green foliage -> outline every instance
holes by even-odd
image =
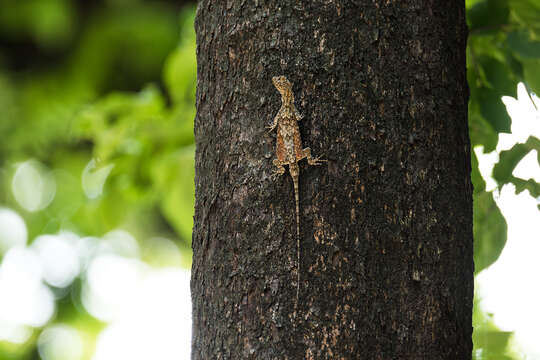
[[[137,1],[114,2],[107,6],[95,6],[90,13],[76,12],[77,3],[70,0],[34,0],[22,1],[0,0],[0,41],[31,47],[44,58],[30,59],[24,53],[11,53],[0,46],[0,132],[3,136],[0,145],[0,205],[12,208],[24,217],[30,241],[43,234],[54,234],[61,230],[71,230],[83,236],[100,236],[116,228],[128,229],[141,243],[146,261],[157,265],[171,258],[151,245],[157,235],[173,239],[182,251],[184,267],[190,265],[190,244],[194,204],[194,142],[193,127],[196,77],[195,38],[193,27],[194,8],[182,9],[166,6],[163,2]],[[44,208],[32,211],[24,207],[13,191],[14,176],[21,162],[29,161],[57,185],[51,200]],[[92,342],[104,325],[81,310],[82,304],[75,305],[81,286],[78,281],[68,290],[71,294],[58,302],[54,320],[76,326]],[[0,358],[20,359],[33,358],[39,332],[35,332],[23,346],[0,341]]]
[[[491,193],[482,191],[474,196],[473,210],[474,240],[475,274],[479,272],[493,263],[498,258],[506,243],[507,233],[507,228],[505,220],[495,202]]]
[[[35,43],[45,49],[54,49],[64,46],[71,41],[76,18],[73,9],[71,0],[30,0],[22,1],[0,0],[0,32],[15,38],[22,36],[29,37],[35,41]]]
[[[540,185],[531,179],[525,180],[518,178],[513,175],[513,171],[518,164],[530,151],[535,150],[540,154],[540,140],[532,136],[528,138],[527,143],[514,145],[511,149],[500,153],[500,162],[494,167],[493,174],[494,179],[500,184],[513,183],[516,187],[516,192],[519,193],[527,189],[531,195],[535,197],[540,196]]]
[[[494,262],[499,256],[503,249],[506,242],[507,234],[507,229],[506,222],[495,202],[491,192],[486,192],[486,184],[482,177],[478,168],[478,161],[476,156],[473,152],[472,157],[472,171],[471,178],[474,186],[473,201],[473,222],[475,269],[476,274]]]
[[[473,338],[474,350],[472,356],[473,360],[491,359],[504,360],[516,360],[522,357],[509,350],[513,336],[513,332],[502,331],[495,326],[491,315],[483,311],[479,304],[479,298],[476,293],[473,308],[473,321],[474,327]]]
[[[178,237],[188,249],[191,234],[193,207],[193,125],[196,64],[192,9],[183,12],[180,19],[169,9],[158,4],[139,3],[129,7],[129,11],[121,7],[107,9],[90,18],[71,54],[64,63],[46,70],[32,68],[21,74],[0,71],[0,102],[7,116],[0,124],[1,133],[11,134],[0,145],[0,165],[12,176],[15,162],[33,157],[53,169],[58,191],[52,203],[43,211],[27,214],[31,237],[45,232],[68,228],[84,233],[99,235],[119,226],[127,227],[136,234],[145,235],[163,233]],[[91,159],[97,160],[96,172],[105,166],[114,165],[104,187],[104,196],[88,200],[81,185],[81,174]],[[159,79],[158,73],[163,73],[166,93],[154,85],[148,85],[138,92],[110,90],[135,87]],[[14,26],[8,19],[3,26],[22,36],[27,36],[27,28]],[[9,181],[5,181],[3,193],[8,195],[1,201],[17,209],[17,203],[9,196]],[[69,8],[69,2],[50,1],[52,6]],[[41,4],[31,11],[37,11],[46,5]],[[25,17],[33,16],[20,10]],[[0,1],[0,8],[8,5]],[[173,103],[168,105],[168,95]]]
[[[467,55],[468,79],[470,90],[469,117],[469,125],[472,147],[482,146],[485,152],[492,152],[497,144],[499,133],[510,132],[511,121],[501,100],[502,95],[516,97],[516,84],[521,81],[531,90],[538,92],[540,87],[540,0],[478,0],[467,2],[468,10],[467,16],[470,29]],[[497,260],[506,243],[507,231],[506,222],[495,202],[491,192],[487,192],[485,183],[480,175],[476,156],[472,154],[472,179],[474,186],[474,256],[476,273],[488,267]],[[500,331],[493,323],[490,316],[482,311],[475,295],[474,318],[475,330],[473,334],[474,348],[473,359],[514,359],[521,358],[509,352],[512,334]],[[506,184],[513,184],[518,193],[527,189],[533,197],[540,197],[540,185],[531,179],[527,180],[521,179],[513,175],[515,167],[532,150],[540,150],[540,140],[534,137],[530,137],[524,144],[518,143],[508,150],[500,153],[499,160],[492,171],[499,190]]]
[[[524,30],[518,31],[513,31],[509,33],[507,39],[510,50],[514,52],[518,56],[524,59],[536,59],[540,58],[540,41],[538,41],[531,39],[531,33]]]
[[[468,11],[467,17],[470,30],[468,52],[468,79],[470,90],[469,123],[472,147],[483,146],[486,152],[494,151],[499,133],[510,132],[511,121],[501,100],[502,96],[515,96],[516,84],[521,80],[533,91],[540,91],[540,0],[478,0],[467,2]],[[477,272],[486,267],[497,259],[506,241],[506,224],[491,195],[485,192],[485,186],[480,183],[473,168],[473,182],[475,186],[474,219],[475,233],[475,261]],[[502,153],[499,161],[494,170],[494,176],[499,188],[509,183],[514,184],[518,192],[528,189],[533,196],[540,196],[540,185],[532,180],[525,180],[512,176],[512,172],[520,160],[532,149],[537,147],[537,140],[532,138],[525,144],[518,144],[511,149]]]

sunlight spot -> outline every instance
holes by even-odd
[[[135,292],[140,283],[143,273],[145,265],[140,261],[111,254],[105,254],[98,256],[91,261],[87,273],[86,280],[83,286],[82,293],[82,300],[85,307],[90,314],[99,319],[105,321],[110,321],[121,315],[125,311],[127,304],[131,303],[135,297]]]
[[[524,84],[520,82],[517,87],[517,99],[509,96],[503,96],[502,100],[506,107],[508,114],[512,118],[511,127],[512,136],[520,143],[525,143],[527,139],[530,135],[540,138],[540,122],[535,104],[538,100],[535,95],[531,97],[528,93]]]
[[[191,306],[189,284],[190,275],[188,271],[177,269],[164,269],[162,270],[149,270],[137,289],[131,302],[126,304],[126,309],[122,316],[112,323],[99,335],[96,346],[96,352],[92,360],[105,360],[128,359],[134,360],[153,359],[189,359],[191,342]]]
[[[19,205],[31,212],[41,210],[48,206],[52,201],[56,193],[56,184],[53,174],[42,164],[35,160],[28,160],[18,165],[12,180],[12,191],[15,198]]]
[[[74,279],[79,273],[80,265],[78,256],[74,241],[78,241],[66,235],[58,235],[41,235],[35,239],[31,246],[37,253],[41,261],[43,268],[43,277],[46,282],[51,285],[60,288],[70,285]]]
[[[29,339],[32,334],[32,329],[27,326],[10,323],[3,321],[0,316],[0,342],[2,340],[16,344],[24,344]]]
[[[139,246],[137,241],[129,232],[122,230],[113,230],[104,235],[102,240],[101,249],[102,252],[111,252],[118,255],[125,257],[134,258],[139,258],[140,254]]]
[[[537,236],[540,232],[540,213],[537,209],[537,202],[525,191],[516,196],[514,185],[505,185],[497,202],[508,223],[508,240],[498,260],[492,265],[477,275],[478,289],[482,308],[487,312],[493,313],[494,322],[503,331],[515,331],[515,336],[519,343],[526,349],[527,353],[540,355],[540,348],[537,340],[538,336],[537,325],[540,321],[540,313],[536,310],[540,301],[540,288],[535,286],[540,268],[537,258],[540,251],[540,243]]]
[[[0,310],[0,323],[15,327],[25,325],[36,327],[43,326],[50,318],[54,311],[54,298],[52,293],[49,288],[42,283],[42,271],[38,257],[32,250],[18,247],[13,247],[6,253],[0,266]]]
[[[82,358],[83,352],[83,342],[77,330],[67,325],[54,325],[46,328],[40,335],[37,344],[41,359],[46,360],[78,360]]]
[[[90,264],[92,260],[98,253],[99,243],[101,239],[94,237],[84,237],[78,240],[76,247],[79,259],[81,266],[81,271],[86,271]]]
[[[8,208],[0,208],[0,255],[3,254],[13,246],[24,246],[27,241],[27,229],[24,221],[21,216],[14,211]]]
[[[477,146],[473,149],[478,159],[478,167],[483,179],[486,183],[486,191],[491,191],[497,188],[497,182],[493,179],[492,174],[494,166],[499,160],[499,156],[497,152],[493,151],[489,153],[483,153],[483,146]]]
[[[513,176],[526,180],[532,179],[535,181],[540,183],[540,167],[538,163],[538,155],[536,150],[532,150],[522,159],[514,169],[512,173]]]
[[[499,133],[498,137],[498,141],[497,145],[496,150],[497,153],[511,149],[518,141],[517,141],[516,137],[511,134],[507,133]]]
[[[495,199],[508,225],[508,239],[499,259],[489,267],[481,271],[476,277],[478,296],[482,310],[493,314],[493,321],[502,331],[513,331],[514,346],[522,348],[530,358],[540,358],[540,349],[537,326],[540,321],[540,314],[537,310],[540,300],[540,288],[536,286],[538,282],[537,275],[540,271],[540,265],[537,259],[540,249],[538,238],[540,231],[540,213],[537,207],[539,201],[530,196],[528,189],[517,195],[515,185],[507,184],[500,189],[500,195]],[[512,121],[512,134],[500,134],[497,151],[507,150],[517,143],[524,143],[530,135],[540,138],[540,124],[539,111],[540,99],[534,94],[528,95],[524,84],[519,83],[517,100],[511,97],[502,97]],[[540,172],[536,150],[527,154],[513,171],[513,175],[519,178],[540,180]],[[485,159],[479,157],[480,167]]]
[[[91,159],[84,169],[82,175],[82,184],[83,190],[86,196],[90,199],[94,199],[102,195],[104,185],[108,177],[114,166],[114,164],[110,164],[102,167],[98,169],[96,159]]]

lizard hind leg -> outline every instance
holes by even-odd
[[[273,162],[273,163],[276,167],[272,175],[273,178],[275,178],[284,174],[285,172],[285,168],[283,165],[287,164],[283,162],[278,159],[274,159]]]
[[[312,157],[311,150],[308,146],[307,148],[306,148],[302,150],[302,158],[306,158],[307,160],[309,165],[321,165],[322,162],[326,162],[327,160],[320,159],[320,157]]]

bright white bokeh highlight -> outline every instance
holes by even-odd
[[[103,239],[100,243],[100,252],[110,252],[124,257],[131,258],[140,258],[140,251],[139,246],[137,241],[129,232],[119,229],[108,232],[108,233],[103,236]]]
[[[24,246],[27,241],[27,230],[26,225],[22,217],[14,211],[10,209],[0,207],[0,255],[4,254],[9,248],[16,246]]]
[[[138,260],[126,258],[113,254],[100,255],[93,259],[88,268],[82,292],[82,298],[84,306],[91,315],[103,321],[111,321],[122,316],[129,304],[134,300],[143,277],[145,264]]]
[[[540,167],[538,161],[538,154],[536,150],[532,150],[521,160],[515,168],[512,174],[514,176],[526,180],[532,179],[540,184]]]
[[[191,306],[189,281],[191,275],[188,271],[176,268],[157,269],[145,268],[142,280],[138,285],[130,301],[124,304],[124,308],[99,336],[96,345],[96,351],[92,360],[107,360],[126,359],[137,360],[156,359],[167,360],[190,359],[191,343]]]
[[[83,356],[84,345],[81,337],[77,330],[70,326],[63,324],[57,324],[47,327],[40,335],[37,343],[38,347],[38,351],[42,360],[80,360]]]
[[[29,247],[25,247],[26,239],[26,228],[21,218],[13,210],[5,209],[7,215],[23,228],[16,231],[19,241],[11,241],[0,265],[0,339],[22,345],[31,338],[34,328],[45,327],[37,342],[40,357],[44,360],[77,360],[86,358],[85,346],[95,346],[92,342],[86,344],[82,333],[68,324],[55,324],[47,326],[55,312],[55,301],[53,293],[45,283],[58,288],[70,286],[78,275],[82,277],[81,301],[84,307],[94,317],[108,323],[105,329],[98,335],[92,360],[125,359],[189,359],[191,350],[191,321],[190,272],[177,267],[182,257],[177,247],[170,239],[156,237],[149,240],[149,246],[157,250],[157,256],[150,250],[147,255],[152,263],[165,264],[170,267],[155,268],[140,260],[141,251],[137,241],[130,233],[120,229],[113,230],[102,237],[80,237],[71,232],[62,231],[57,234],[42,235],[36,238]]]
[[[85,194],[89,199],[94,199],[102,195],[104,185],[110,173],[114,167],[114,164],[106,165],[98,168],[97,160],[91,159],[84,169],[82,175],[82,187]]]
[[[517,87],[517,99],[509,96],[503,96],[502,100],[506,107],[508,113],[512,120],[511,127],[511,136],[519,143],[524,143],[530,135],[540,138],[540,121],[539,114],[537,109],[540,108],[540,99],[534,94],[529,94],[526,89],[525,85],[523,83],[519,83]]]
[[[37,237],[34,241],[31,246],[39,256],[42,267],[43,274],[43,278],[49,285],[60,288],[70,285],[75,278],[79,274],[80,268],[80,263],[76,245],[78,238],[67,233],[61,233],[56,235],[42,235]]]
[[[99,246],[101,239],[96,237],[83,237],[78,241],[76,246],[81,268],[81,272],[86,272],[93,258],[97,256],[100,251],[100,246]]]
[[[0,341],[6,341],[15,344],[23,344],[28,341],[31,336],[33,332],[31,327],[18,324],[10,323],[6,322],[0,318]]]
[[[42,281],[42,269],[39,257],[33,250],[21,247],[12,247],[5,255],[0,266],[0,339],[17,342],[23,340],[26,327],[41,327],[51,318],[55,309],[54,297],[51,291]],[[15,338],[11,338],[8,332],[2,331],[10,328],[15,331]]]
[[[482,309],[488,313],[492,313],[495,324],[503,331],[513,331],[518,348],[531,359],[540,359],[540,344],[538,340],[538,325],[540,321],[540,313],[537,308],[540,303],[540,288],[537,284],[540,271],[540,263],[538,259],[540,252],[540,213],[537,207],[537,201],[526,191],[516,195],[514,185],[506,185],[499,191],[495,190],[495,199],[508,224],[508,237],[507,242],[498,260],[492,265],[478,274],[476,278],[478,295]],[[512,134],[500,134],[496,151],[490,154],[482,154],[476,151],[479,156],[480,168],[489,188],[494,182],[490,177],[493,166],[498,160],[498,152],[510,149],[515,143],[524,143],[530,135],[540,137],[540,114],[538,110],[540,102],[536,95],[529,96],[524,86],[521,82],[518,86],[518,98],[502,97],[512,120]],[[513,175],[526,180],[530,178],[540,181],[540,170],[535,152],[530,152],[514,169]]]
[[[516,196],[514,186],[506,185],[502,190],[497,202],[508,223],[508,238],[505,248],[496,262],[477,276],[478,292],[482,307],[487,313],[492,313],[495,324],[504,331],[515,331],[515,337],[518,341],[527,355],[540,357],[540,349],[538,342],[538,325],[540,321],[540,313],[537,308],[540,301],[540,289],[537,285],[540,271],[540,263],[537,258],[540,253],[540,244],[538,236],[540,232],[540,213],[537,208],[536,200],[525,191]]]
[[[33,212],[43,209],[49,205],[55,197],[56,191],[56,182],[53,173],[43,164],[35,160],[29,160],[17,165],[15,172],[12,179],[12,192],[19,205],[28,211]]]

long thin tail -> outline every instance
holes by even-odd
[[[300,228],[299,223],[300,225],[299,206],[299,194],[298,177],[293,177],[293,182],[295,195],[296,211],[296,219],[297,241],[297,289],[296,293],[295,314],[296,312],[299,300],[300,276]]]

